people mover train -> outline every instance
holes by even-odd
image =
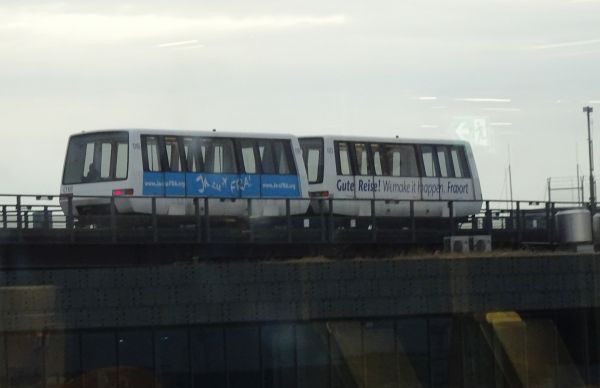
[[[77,134],[69,138],[61,189],[61,206],[67,214],[70,200],[74,215],[110,214],[110,198],[100,198],[96,196],[119,197],[115,202],[117,213],[152,213],[152,201],[142,197],[156,197],[156,212],[160,215],[195,215],[194,197],[209,198],[209,214],[229,216],[274,216],[287,214],[285,198],[297,199],[308,198],[308,186],[300,148],[297,138],[291,135],[271,134],[167,131],[130,129],[124,130],[97,131]],[[290,204],[289,214],[305,214],[308,207],[308,200],[292,200]],[[204,201],[199,201],[200,211],[204,213]],[[247,201],[257,198],[262,201]]]
[[[309,185],[309,194],[312,199],[311,210],[315,212],[330,211],[334,214],[353,216],[369,216],[373,210],[377,216],[410,216],[410,200],[413,200],[413,212],[416,217],[449,217],[448,202],[453,200],[453,216],[458,217],[474,214],[480,211],[482,197],[480,184],[471,147],[467,142],[442,140],[417,140],[411,139],[334,136],[300,137],[300,142]],[[328,209],[329,201],[317,200],[333,198],[333,209]],[[371,198],[376,201],[358,201]]]
[[[481,207],[481,189],[471,148],[468,143],[459,141],[335,136],[303,137],[299,139],[292,135],[274,134],[133,130],[90,131],[70,136],[61,189],[61,205],[67,214],[71,203],[73,215],[110,214],[110,196],[115,198],[116,212],[124,214],[152,214],[152,197],[156,198],[155,210],[158,215],[194,215],[196,210],[193,198],[208,198],[209,214],[216,216],[276,216],[288,214],[285,198],[291,199],[289,214],[298,215],[323,212],[349,216],[385,216],[406,217],[412,213],[417,217],[448,217],[452,200],[453,217],[461,217],[477,213]],[[204,213],[204,201],[199,201],[200,211]]]

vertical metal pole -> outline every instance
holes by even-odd
[[[490,202],[488,201],[486,201],[485,221],[485,228],[486,234],[491,234],[492,232],[492,223],[490,206]]]
[[[335,239],[334,231],[334,227],[333,206],[333,199],[329,197],[328,202],[328,224],[329,238],[329,242],[333,243]]]
[[[290,243],[292,242],[292,227],[291,212],[290,199],[286,197],[286,212],[287,232],[287,242]]]
[[[411,238],[413,243],[416,243],[417,238],[416,233],[416,224],[414,206],[414,200],[410,200],[410,212],[411,232]]]
[[[589,158],[589,164],[590,174],[589,178],[590,182],[590,206],[592,214],[593,215],[596,204],[595,182],[594,175],[593,150],[593,143],[591,135],[591,118],[590,116],[593,111],[593,107],[587,106],[583,108],[583,112],[586,113],[587,118],[588,136]]]
[[[151,199],[152,215],[152,221],[153,241],[154,243],[158,242],[158,229],[157,214],[157,210],[156,197],[152,197]]]
[[[67,226],[69,233],[70,242],[74,242],[75,238],[74,233],[74,216],[73,201],[73,197],[69,195],[68,200],[67,222]]]
[[[376,242],[377,240],[377,224],[375,210],[375,199],[370,199],[371,205],[371,210],[372,230],[372,242]]]
[[[551,203],[550,214],[550,236],[549,241],[550,239],[550,244],[553,244],[555,240],[555,215],[556,211],[554,202]]]
[[[199,243],[203,242],[202,241],[202,232],[200,214],[199,203],[199,199],[194,197],[193,201],[194,207],[195,220],[196,234],[196,241]]]
[[[110,219],[111,237],[111,241],[112,243],[116,243],[117,239],[116,228],[116,213],[115,200],[114,196],[112,196],[110,202]]]
[[[326,242],[326,228],[325,221],[324,208],[323,203],[324,201],[321,197],[319,200],[320,227],[321,229],[321,241],[322,243]]]
[[[522,218],[520,206],[520,202],[518,200],[516,203],[516,215],[517,217],[516,222],[517,236],[516,240],[517,244],[520,244],[522,240]]]
[[[204,197],[204,221],[205,239],[205,243],[209,243],[211,239],[210,227],[209,208],[209,202],[208,197]]]
[[[17,215],[16,213],[17,219],[16,217],[17,224],[17,228],[19,232],[19,234],[22,228],[22,223],[21,204],[21,196],[19,195],[17,195],[16,200],[16,209]]]
[[[49,217],[48,206],[44,206],[43,211],[44,216],[43,219],[43,228],[46,229],[50,229],[50,221]]]
[[[448,203],[449,213],[449,222],[450,236],[453,236],[454,234],[454,206],[453,201],[449,201]]]
[[[547,237],[547,242],[551,244],[551,219],[550,214],[551,210],[551,203],[546,201],[545,206],[546,225]]]
[[[2,208],[3,227],[5,230],[8,226],[7,213],[7,209],[6,205],[3,205]]]
[[[547,184],[548,198],[549,203],[552,200],[551,195],[551,177],[547,178]]]
[[[254,240],[254,230],[253,223],[251,218],[251,214],[252,208],[251,210],[252,204],[252,199],[248,197],[247,202],[247,219],[249,230],[249,242],[253,242]]]

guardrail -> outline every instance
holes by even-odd
[[[393,200],[395,205],[404,207],[406,215],[394,216],[377,213],[383,204],[390,201],[374,199],[265,199],[245,198],[236,200],[246,202],[245,213],[235,216],[223,216],[210,211],[212,201],[231,202],[231,198],[145,197],[85,196],[81,197],[46,195],[0,195],[0,244],[7,243],[100,243],[121,244],[144,243],[187,243],[202,244],[273,243],[284,244],[301,243],[334,244],[340,243],[349,244],[440,245],[444,236],[461,235],[492,235],[495,245],[517,246],[528,244],[553,246],[556,242],[555,215],[559,210],[582,207],[576,202],[509,201],[499,200],[469,201],[442,201],[446,217],[417,215],[415,208],[437,203],[441,201],[411,200]],[[77,216],[74,207],[74,198],[100,198],[106,202],[108,211],[103,214]],[[194,211],[186,215],[160,215],[157,210],[162,201],[185,200]],[[263,201],[278,201],[284,210],[283,215],[258,217],[252,214],[253,205]],[[132,200],[149,201],[149,212],[145,214],[122,214],[118,212],[119,201]],[[371,211],[365,216],[337,215],[336,208],[348,201],[359,201]],[[479,213],[457,218],[455,208],[466,203],[477,203],[482,207]],[[294,201],[311,201],[312,210],[309,214],[291,215]],[[59,199],[63,200],[64,212],[59,203]]]

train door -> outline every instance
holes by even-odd
[[[421,196],[424,201],[439,201],[441,188],[439,167],[438,163],[436,150],[434,145],[420,145],[420,152],[422,172],[421,177]],[[425,202],[421,202],[416,208],[416,214],[420,216],[440,216],[444,213],[442,208],[448,208],[439,203]]]
[[[378,201],[376,207],[376,214],[380,215],[397,216],[406,216],[410,215],[410,200],[417,200],[421,199],[420,188],[420,180],[416,153],[414,145],[401,144],[372,144],[371,149],[373,154],[375,178],[376,186],[375,197]]]
[[[352,160],[351,143],[344,141],[334,141],[335,169],[335,174],[330,186],[331,196],[336,200],[334,204],[334,212],[337,214],[353,215],[352,210],[355,206],[355,202],[351,200],[356,198],[355,188],[356,186]]]
[[[371,201],[365,201],[375,199],[374,193],[377,189],[374,178],[372,160],[370,153],[369,148],[367,143],[360,143],[353,143],[352,152],[353,150],[354,168],[355,174],[354,178],[355,182],[355,198],[362,201],[358,201],[358,216],[371,216]]]
[[[468,210],[473,206],[474,202],[460,202],[463,201],[470,201],[475,199],[473,183],[466,158],[464,147],[459,145],[442,145],[436,146],[436,150],[441,176],[440,181],[441,185],[440,196],[442,200],[455,200],[454,206],[455,214],[468,214],[472,212]]]
[[[141,136],[142,150],[143,172],[143,187],[142,192],[144,196],[154,196],[161,197],[165,195],[165,188],[163,168],[161,160],[161,145],[158,136]]]

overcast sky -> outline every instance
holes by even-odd
[[[58,193],[67,137],[82,130],[130,127],[269,132],[363,134],[417,138],[467,138],[472,140],[485,198],[506,199],[506,171],[510,146],[515,198],[543,199],[547,177],[575,176],[577,151],[582,170],[588,171],[585,117],[581,107],[592,104],[600,116],[600,0],[417,0],[371,1],[343,0],[287,2],[277,1],[81,1],[0,1],[0,118],[1,122],[0,193]],[[600,168],[600,150],[595,164]]]

